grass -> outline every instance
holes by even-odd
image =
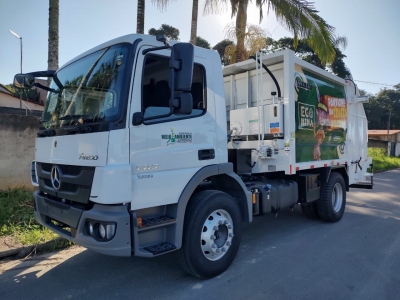
[[[372,157],[373,164],[374,166],[374,172],[376,172],[394,169],[396,168],[400,168],[400,158],[398,157],[391,157],[387,155],[387,150],[382,148],[368,148],[368,155]]]
[[[50,250],[67,246],[71,242],[59,239],[59,236],[55,233],[37,223],[34,218],[33,211],[33,199],[32,192],[21,188],[5,191],[0,191],[0,237],[10,239],[25,246],[42,244],[50,241],[54,241],[54,248]]]

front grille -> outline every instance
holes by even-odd
[[[80,186],[75,184],[66,183],[62,183],[61,188],[62,190],[70,192],[76,192]]]
[[[76,176],[80,174],[81,170],[88,169],[93,169],[93,167],[76,166],[68,165],[58,165],[61,169],[62,173],[66,175]],[[45,163],[41,163],[42,169],[47,172],[51,172],[51,168],[53,167],[53,164]]]
[[[67,165],[64,165],[60,166],[63,173],[71,175],[75,175],[75,176],[79,174],[84,167],[74,166]]]
[[[44,181],[45,185],[50,188],[51,186],[52,188],[51,180],[46,178],[40,178],[39,176],[39,179]]]
[[[51,172],[51,169],[53,165],[52,164],[42,163],[37,163],[40,164],[43,170],[43,171],[47,172]]]
[[[54,165],[53,164],[37,162],[37,172],[39,180],[39,189],[43,192],[57,198],[69,200],[86,204],[88,203],[95,170],[94,167],[64,165],[57,165],[60,170],[59,175],[60,183],[60,187],[57,191],[53,186],[51,180],[51,171]]]

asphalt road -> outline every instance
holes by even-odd
[[[232,266],[219,277],[204,281],[186,274],[175,262],[172,254],[153,259],[108,257],[77,247],[23,261],[15,261],[0,264],[0,299],[193,299],[363,299],[400,299],[400,169],[375,175],[375,190],[352,190],[348,193],[346,212],[340,223],[332,224],[305,219],[299,206],[292,212],[281,212],[276,219],[273,215],[259,217],[251,224],[244,227],[242,245]]]

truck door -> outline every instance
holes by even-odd
[[[354,101],[350,101],[348,107],[348,118],[349,122],[348,131],[348,144],[347,149],[349,152],[349,179],[350,183],[358,182],[363,180],[366,169],[360,170],[359,166],[355,163],[351,164],[351,162],[357,161],[361,159],[360,165],[362,166],[364,161],[367,159],[367,144],[368,140],[367,131],[367,121],[364,110],[362,106],[362,103],[358,103]]]
[[[142,125],[134,126],[130,120],[130,161],[132,173],[132,180],[133,196],[131,208],[136,209],[158,206],[177,202],[185,186],[195,173],[204,166],[215,163],[212,154],[208,157],[200,157],[199,150],[209,149],[213,153],[216,143],[215,117],[207,111],[213,105],[212,94],[207,94],[206,86],[210,87],[211,74],[206,74],[207,66],[206,60],[196,55],[192,82],[193,110],[190,115],[173,115],[169,117],[146,121]],[[162,50],[149,52],[143,56],[143,50],[150,46],[142,46],[139,50],[135,69],[131,103],[130,119],[135,112],[143,112],[145,118],[152,116],[167,114],[170,110],[169,105],[170,92],[168,84],[169,76],[169,64],[170,50]]]

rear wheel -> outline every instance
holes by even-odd
[[[241,216],[239,207],[237,203],[232,197],[225,193],[217,191],[209,190],[200,192],[193,197],[188,205],[185,217],[182,248],[177,251],[178,260],[185,270],[195,276],[202,278],[211,278],[223,273],[230,266],[238,251],[241,239]]]
[[[330,176],[329,180],[324,186],[321,191],[321,196],[317,203],[317,208],[319,217],[323,220],[329,222],[335,222],[340,221],[344,213],[346,202],[346,192],[345,183],[343,178],[341,174],[336,172],[332,172]]]

